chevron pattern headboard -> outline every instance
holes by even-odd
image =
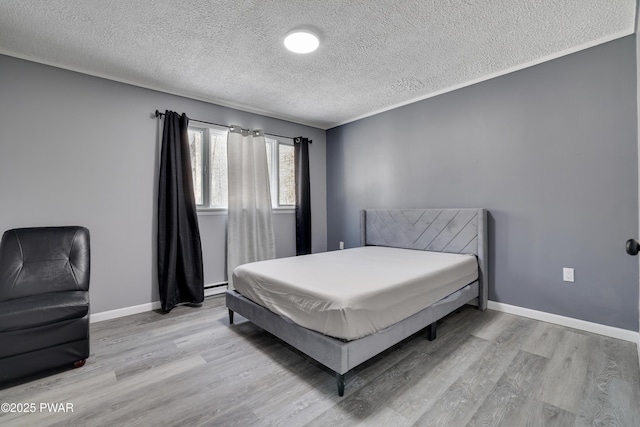
[[[475,254],[478,258],[479,268],[479,283],[480,287],[479,308],[485,310],[488,297],[488,261],[487,217],[485,209],[396,209],[394,210],[362,210],[361,215],[361,245],[384,246],[442,252]]]

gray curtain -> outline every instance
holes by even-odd
[[[244,130],[237,126],[232,126],[229,131],[227,147],[228,161],[228,214],[227,237],[227,270],[229,289],[234,289],[232,273],[237,266],[245,263],[275,258],[275,244],[272,221],[272,210],[265,140],[263,132],[254,130]]]
[[[158,205],[157,255],[157,264],[159,288],[162,309],[168,312],[181,302],[200,303],[204,300],[203,264],[200,238],[193,187],[187,126],[189,121],[185,114],[179,115],[171,110],[164,113],[164,123],[159,176]]]

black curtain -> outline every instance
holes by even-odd
[[[159,178],[157,252],[159,291],[163,310],[168,312],[178,304],[184,302],[201,303],[204,299],[203,267],[201,245],[194,194],[187,126],[189,121],[185,114],[180,115],[171,111],[165,111]]]
[[[311,208],[310,189],[309,166],[309,145],[312,141],[307,138],[301,137],[294,138],[295,183],[296,197],[295,213],[296,215],[296,255],[303,255],[311,253]]]

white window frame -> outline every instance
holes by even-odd
[[[285,211],[288,210],[295,210],[295,204],[289,205],[280,205],[279,200],[279,192],[280,188],[279,175],[279,152],[281,144],[293,147],[294,144],[293,139],[278,137],[279,138],[265,137],[265,141],[272,144],[271,155],[271,162],[272,168],[270,172],[270,187],[272,202],[272,209]]]
[[[214,214],[217,212],[226,213],[228,206],[210,206],[210,133],[216,133],[227,138],[229,130],[224,127],[197,123],[188,125],[188,130],[193,130],[202,131],[203,136],[202,143],[202,157],[203,161],[202,174],[202,198],[203,204],[196,206],[198,213],[210,213]],[[279,205],[279,149],[280,145],[294,146],[293,139],[278,137],[265,137],[265,142],[272,144],[271,155],[270,187],[273,212],[295,212],[295,205]]]
[[[210,200],[211,196],[210,189],[210,137],[211,133],[215,133],[226,138],[228,135],[228,129],[223,127],[200,124],[189,125],[187,130],[193,130],[202,131],[203,136],[202,141],[202,154],[203,164],[201,181],[202,179],[202,198],[203,204],[199,205],[197,203],[196,207],[198,211],[216,211],[227,210],[227,207],[219,206],[210,206]]]

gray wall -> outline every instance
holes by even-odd
[[[624,241],[638,234],[638,141],[637,134],[635,36],[630,36],[603,45],[342,126],[327,131],[328,247],[336,250],[341,239],[350,247],[359,245],[359,210],[363,208],[484,207],[490,210],[490,300],[631,330],[638,331],[638,260],[625,254]],[[575,283],[562,282],[562,267],[575,267]]]
[[[92,249],[91,304],[94,313],[158,301],[155,267],[155,218],[157,167],[160,135],[159,120],[150,118],[153,111],[168,109],[186,113],[191,117],[226,124],[236,123],[245,127],[261,128],[270,133],[292,136],[304,135],[312,139],[310,157],[313,228],[313,251],[326,251],[326,206],[325,131],[227,108],[0,55],[0,232],[15,227],[78,224],[86,226],[91,230]],[[205,280],[209,283],[224,280],[224,237],[224,216],[200,216],[205,264]],[[294,254],[294,214],[277,214],[274,222],[278,255]]]
[[[640,6],[637,2],[636,7],[636,32],[635,36],[636,44],[636,70],[637,84],[636,86],[637,102],[636,104],[638,109],[637,114],[638,143],[638,147],[640,147],[640,36],[638,33],[638,22],[640,14],[638,9]],[[637,343],[638,349],[639,363],[640,361],[640,339]],[[640,330],[640,294],[638,303],[639,309],[639,319],[638,321]],[[640,293],[640,277],[639,279],[639,295]],[[638,179],[640,183],[640,170]],[[640,161],[640,152],[639,154],[639,163]],[[640,264],[640,255],[638,261]],[[634,238],[639,239],[640,237],[636,237]]]

